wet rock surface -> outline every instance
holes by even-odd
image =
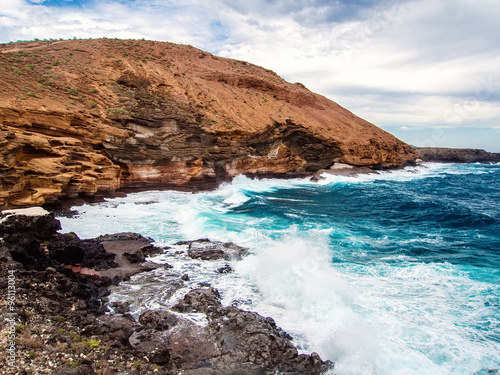
[[[318,354],[299,355],[288,334],[278,327],[273,319],[232,306],[223,306],[218,291],[212,287],[196,288],[188,292],[170,309],[144,310],[136,321],[130,314],[128,302],[114,302],[109,305],[116,314],[109,314],[107,298],[113,279],[96,273],[74,272],[75,267],[67,268],[60,263],[72,264],[77,261],[90,266],[108,268],[104,271],[120,268],[120,262],[107,251],[106,243],[122,244],[122,254],[130,253],[133,240],[137,249],[150,246],[149,239],[129,233],[101,237],[90,241],[57,233],[58,223],[51,214],[39,217],[11,217],[0,223],[2,238],[0,245],[0,288],[5,291],[8,272],[14,272],[16,279],[16,314],[17,356],[15,369],[7,368],[3,373],[72,374],[271,374],[279,373],[320,374],[333,367],[332,363],[322,361]],[[229,257],[242,255],[245,250],[233,244],[211,243],[207,239],[188,242],[189,250],[222,250]],[[172,294],[185,286],[179,275],[172,278]],[[6,322],[2,321],[0,328],[6,329]],[[5,350],[0,355],[5,362]]]
[[[223,259],[227,260],[234,259],[241,259],[241,257],[247,254],[247,249],[239,246],[233,243],[226,243],[218,241],[212,241],[208,239],[199,239],[192,241],[186,241],[178,242],[177,245],[188,245],[188,256],[193,259],[212,260]]]

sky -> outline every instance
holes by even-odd
[[[500,5],[497,0],[219,0],[95,0],[3,0],[0,12],[0,42],[55,38],[120,38],[145,39],[189,44],[217,55],[248,61],[272,70],[290,82],[301,82],[312,91],[328,97],[363,118],[392,133],[402,140],[416,146],[481,148],[500,153]]]

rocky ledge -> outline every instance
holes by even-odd
[[[128,303],[108,303],[109,287],[136,272],[151,271],[156,267],[144,260],[145,256],[163,251],[151,245],[151,240],[136,234],[126,233],[105,236],[90,240],[81,240],[75,235],[57,233],[61,225],[53,216],[38,212],[29,212],[30,216],[13,213],[0,220],[0,287],[5,294],[9,285],[15,285],[13,304],[2,301],[2,310],[9,319],[2,320],[1,326],[6,344],[15,337],[15,367],[4,367],[4,373],[33,374],[103,374],[276,374],[321,374],[334,367],[332,363],[324,361],[315,353],[308,355],[298,353],[289,335],[277,326],[273,319],[231,306],[223,306],[218,291],[210,286],[190,290],[169,309],[147,310],[142,312],[137,320],[128,314]],[[188,256],[194,259],[226,259],[244,255],[245,250],[232,244],[213,243],[205,239],[188,242]],[[9,351],[2,350],[0,357],[5,365]],[[202,315],[202,320],[193,321],[192,314]],[[177,284],[181,285],[186,275],[179,276]]]
[[[401,166],[417,158],[413,148],[323,96],[313,93],[299,83],[289,83],[273,72],[243,61],[221,58],[192,47],[164,42],[102,39],[58,41],[49,45],[42,42],[21,42],[0,46],[0,69],[2,80],[2,94],[0,98],[0,207],[24,207],[56,202],[62,198],[93,197],[123,189],[171,188],[198,189],[211,188],[238,175],[287,177],[307,175],[341,162],[356,166],[380,168]]]
[[[491,153],[481,149],[466,149],[448,148],[426,147],[417,147],[415,149],[421,160],[427,162],[456,163],[500,163],[500,153]]]

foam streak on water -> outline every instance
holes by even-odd
[[[179,240],[208,237],[213,240],[234,242],[251,250],[251,255],[231,264],[234,272],[221,277],[215,270],[219,265],[164,254],[156,261],[171,263],[175,268],[152,277],[137,276],[113,295],[114,299],[126,299],[138,294],[144,297],[134,306],[138,311],[148,307],[169,306],[178,295],[171,296],[162,286],[163,279],[188,272],[191,276],[190,288],[201,282],[209,282],[220,290],[225,304],[237,303],[241,307],[274,317],[278,324],[294,336],[295,343],[305,352],[316,351],[325,359],[336,362],[335,374],[481,374],[500,367],[500,174],[499,165],[428,165],[392,172],[354,177],[328,175],[318,183],[302,180],[251,180],[241,177],[215,191],[195,194],[169,191],[139,193],[77,208],[79,215],[72,218],[60,218],[64,231],[73,231],[83,238],[121,231],[135,231],[169,245]]]

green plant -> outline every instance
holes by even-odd
[[[79,92],[78,89],[74,88],[70,88],[68,91],[68,94],[73,96],[77,96]]]
[[[13,73],[20,76],[24,74],[23,73],[20,69],[16,67],[12,67],[12,69]]]
[[[107,110],[106,110],[109,117],[114,118],[118,118],[126,116],[129,114],[128,111],[122,108],[107,108]]]
[[[17,324],[19,325],[15,325],[15,330],[17,333],[21,333],[25,331],[26,331],[27,326],[26,328],[26,326],[22,324]]]
[[[134,361],[133,366],[134,369],[139,370],[141,369],[141,363],[137,361]]]
[[[74,342],[80,342],[82,339],[80,335],[76,334],[72,335],[72,338]]]
[[[94,88],[92,88],[90,92],[95,94],[100,92],[97,90],[99,89]]]
[[[41,97],[35,93],[34,93],[30,91],[29,92],[28,90],[27,95],[35,98],[41,99]]]
[[[86,342],[87,345],[91,348],[95,348],[99,346],[101,341],[101,340],[88,339]]]
[[[29,353],[28,356],[29,359],[33,359],[37,357],[37,354],[36,353],[32,351],[32,352]]]

